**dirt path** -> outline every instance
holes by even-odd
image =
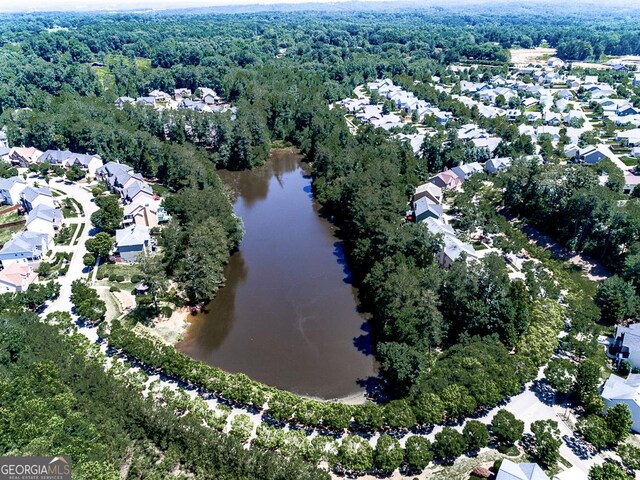
[[[522,228],[531,242],[548,251],[556,258],[581,267],[587,278],[593,281],[601,281],[611,276],[609,270],[596,260],[584,254],[571,251],[552,238],[542,233],[532,226],[527,225]]]

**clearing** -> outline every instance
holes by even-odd
[[[510,49],[511,61],[516,65],[520,65],[537,64],[543,62],[556,55],[556,48],[548,48],[538,47],[531,49]]]

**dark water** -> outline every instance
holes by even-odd
[[[191,324],[179,349],[186,354],[228,371],[245,373],[253,379],[297,393],[325,398],[338,398],[363,391],[363,381],[375,374],[374,360],[371,355],[365,319],[357,312],[356,290],[350,285],[350,275],[345,264],[341,246],[330,223],[319,216],[311,194],[310,179],[303,171],[299,156],[288,151],[275,151],[267,165],[257,170],[241,172],[221,172],[222,179],[238,193],[234,211],[244,220],[246,234],[238,252],[233,255],[225,271],[227,282],[204,313],[190,318]]]

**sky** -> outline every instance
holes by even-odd
[[[153,9],[180,8],[237,5],[276,4],[297,4],[317,2],[319,0],[21,0],[0,0],[0,12],[31,11],[64,11],[120,10]],[[320,0],[324,3],[344,3],[352,0]],[[369,2],[386,0],[363,0]]]
[[[183,8],[227,6],[239,6],[285,4],[301,4],[310,3],[335,4],[356,3],[361,9],[363,4],[374,2],[378,3],[386,2],[391,5],[401,3],[405,5],[410,2],[416,6],[433,6],[469,3],[473,4],[488,3],[495,5],[496,3],[507,4],[511,2],[521,4],[550,2],[550,0],[402,0],[360,0],[352,0],[0,0],[0,12],[65,11],[85,11],[108,10],[112,11],[129,10],[157,10]],[[640,0],[564,0],[563,3],[584,6],[588,3],[594,3],[600,6],[616,4],[627,7],[636,3],[640,4]]]

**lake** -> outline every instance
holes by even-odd
[[[311,181],[298,153],[285,149],[275,150],[265,166],[249,171],[237,172],[221,171],[220,176],[238,195],[233,209],[244,221],[245,235],[238,251],[234,253],[225,269],[226,284],[202,313],[189,317],[190,324],[183,340],[176,347],[184,353],[229,372],[243,372],[253,379],[302,395],[331,399],[361,396],[367,379],[377,375],[365,317],[358,312],[357,290],[352,287],[341,244],[331,223],[318,214],[318,207],[311,193]]]

